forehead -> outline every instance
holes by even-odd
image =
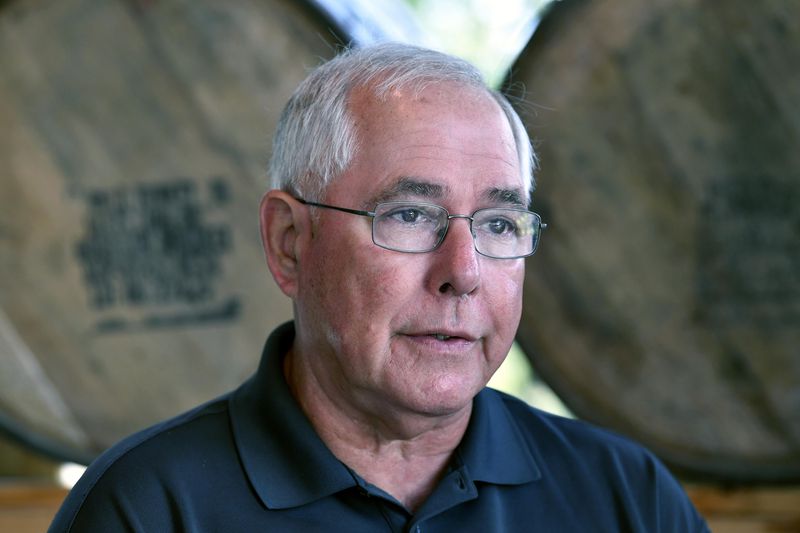
[[[497,191],[504,191],[506,201],[511,191],[519,191],[520,198],[524,189],[513,133],[505,115],[493,97],[486,90],[450,83],[437,83],[420,90],[392,90],[382,99],[365,90],[357,90],[351,95],[350,110],[356,130],[357,147],[350,168],[332,185],[350,195],[356,194],[361,202],[383,196],[400,194],[447,197],[454,195],[497,200],[504,196]]]

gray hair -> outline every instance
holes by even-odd
[[[383,99],[393,89],[408,89],[419,92],[432,83],[451,82],[484,90],[494,98],[508,119],[514,138],[523,180],[525,194],[528,198],[534,186],[533,170],[536,164],[536,157],[526,130],[518,115],[504,95],[488,87],[481,73],[471,64],[461,59],[428,49],[400,43],[384,43],[367,47],[347,49],[336,57],[316,68],[298,87],[283,110],[275,134],[269,170],[272,188],[293,192],[311,201],[321,201],[328,184],[347,169],[357,149],[357,138],[353,119],[348,108],[348,98],[353,88],[369,88],[376,98]]]

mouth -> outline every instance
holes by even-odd
[[[417,332],[407,333],[406,336],[422,340],[425,339],[429,339],[441,342],[452,342],[471,343],[478,339],[477,337],[466,332],[440,331],[425,331],[421,332]]]

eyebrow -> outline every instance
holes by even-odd
[[[368,205],[376,205],[374,204],[395,200],[401,197],[410,196],[414,196],[434,200],[443,198],[450,189],[446,186],[432,183],[418,178],[408,177],[402,177],[389,188],[379,193],[368,201]]]
[[[366,202],[365,206],[373,206],[380,203],[396,200],[403,197],[412,196],[433,200],[439,200],[445,197],[450,190],[449,186],[432,183],[419,178],[411,177],[402,177],[386,190],[380,192]],[[493,187],[485,191],[482,195],[491,203],[511,205],[515,207],[528,208],[528,203],[523,198],[522,189],[504,188]]]
[[[492,188],[485,193],[485,195],[490,201],[503,204],[509,204],[517,207],[528,208],[528,203],[523,200],[522,191],[518,189]]]

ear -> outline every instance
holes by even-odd
[[[297,293],[301,250],[304,238],[310,235],[310,227],[309,218],[305,207],[294,199],[291,195],[279,190],[271,190],[265,194],[261,201],[259,213],[261,238],[268,266],[277,284],[284,294],[294,299]]]

